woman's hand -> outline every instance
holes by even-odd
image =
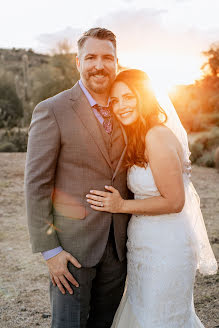
[[[109,191],[110,192],[106,192],[95,190],[90,190],[90,194],[86,194],[87,200],[87,202],[91,204],[91,208],[98,211],[101,211],[113,213],[121,213],[124,201],[124,200],[121,196],[118,190],[111,186],[105,186],[105,189]]]

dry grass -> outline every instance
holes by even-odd
[[[25,215],[23,191],[23,176],[25,157],[25,153],[0,153],[0,188],[1,192],[0,197],[0,220],[1,225],[0,240],[0,261],[1,265],[0,286],[0,328],[24,328],[37,327],[48,328],[50,324],[50,312],[48,290],[48,277],[46,265],[40,254],[32,255],[30,247]],[[219,174],[217,174],[215,169],[193,166],[193,180],[201,199],[202,208],[206,224],[215,254],[219,257],[219,242],[218,238],[219,226]],[[195,296],[196,311],[206,328],[211,328],[219,326],[219,322],[217,315],[219,304],[218,295],[219,275],[204,278],[198,274],[195,289]]]

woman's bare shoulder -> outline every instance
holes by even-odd
[[[163,125],[157,125],[150,129],[147,134],[145,139],[146,147],[147,151],[148,149],[148,153],[152,153],[157,152],[166,153],[167,157],[171,152],[178,154],[178,155],[182,162],[183,156],[183,152],[182,147],[178,139],[172,131],[167,127]]]
[[[156,141],[158,140],[163,143],[163,142],[167,141],[169,142],[172,138],[172,140],[177,139],[173,132],[167,127],[163,125],[156,125],[149,130],[146,135],[146,143]]]

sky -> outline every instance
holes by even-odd
[[[83,32],[92,27],[99,26],[111,29],[117,35],[118,53],[119,61],[121,65],[145,70],[155,83],[168,88],[176,84],[188,84],[201,77],[200,68],[205,59],[201,54],[203,50],[208,50],[211,44],[219,41],[219,0],[113,0],[109,1],[95,0],[76,1],[72,0],[41,0],[35,1],[31,0],[7,1],[0,0],[1,7],[0,18],[0,48],[32,48],[35,52],[49,53],[60,40],[67,39],[73,44],[73,50],[77,52],[76,41]]]

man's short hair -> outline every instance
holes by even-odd
[[[83,34],[79,39],[77,42],[78,48],[78,53],[80,53],[81,49],[82,49],[85,42],[88,38],[95,38],[101,40],[107,40],[111,41],[116,51],[116,38],[115,34],[111,31],[105,28],[95,27],[97,28],[92,28],[85,32]]]

